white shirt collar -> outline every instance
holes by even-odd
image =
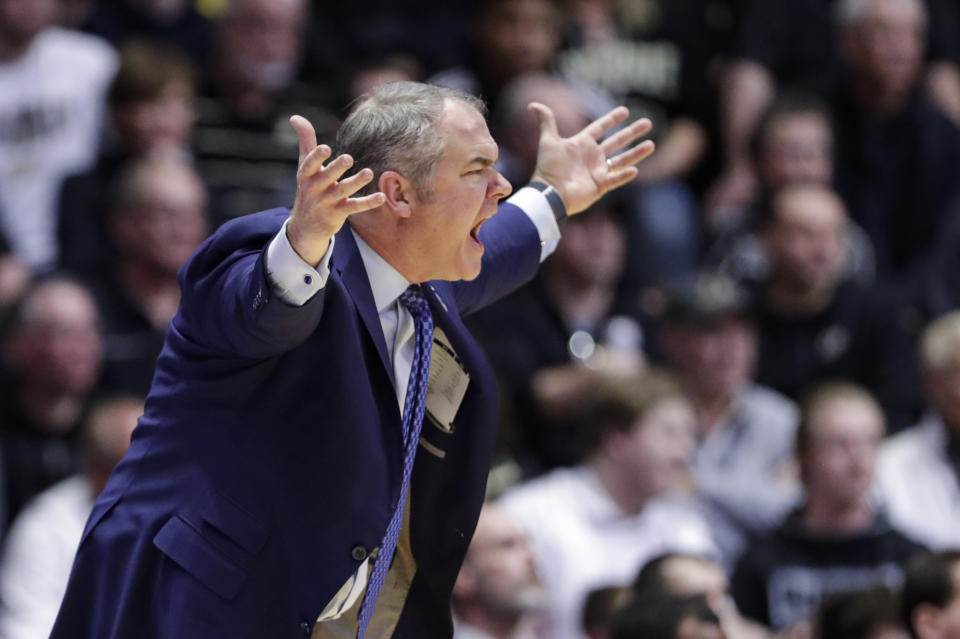
[[[392,306],[403,292],[411,285],[408,280],[373,249],[351,228],[352,233],[361,256],[371,288],[378,314]]]

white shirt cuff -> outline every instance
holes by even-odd
[[[524,186],[506,201],[522,209],[531,220],[537,229],[540,238],[541,248],[541,262],[555,250],[560,238],[560,231],[552,209],[544,195],[536,189]]]
[[[302,306],[320,290],[324,287],[330,272],[329,265],[336,238],[331,237],[327,250],[319,264],[315,267],[304,261],[296,252],[290,243],[286,233],[288,219],[267,247],[265,259],[266,274],[275,293],[287,303],[296,306]]]

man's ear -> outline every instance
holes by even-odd
[[[411,206],[416,196],[413,183],[401,174],[395,171],[388,170],[382,173],[378,181],[379,190],[386,196],[386,206],[399,217],[408,218],[411,214],[412,210]]]
[[[917,636],[923,639],[940,639],[943,635],[940,620],[940,609],[928,603],[920,603],[913,611],[911,622],[916,632]]]

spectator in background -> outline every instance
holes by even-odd
[[[216,27],[215,50],[207,67],[197,103],[197,119],[194,135],[197,168],[210,189],[212,222],[216,226],[243,211],[254,211],[290,205],[294,198],[299,141],[287,121],[292,114],[301,114],[313,123],[319,139],[332,139],[336,123],[332,115],[317,107],[317,95],[313,88],[295,81],[304,44],[308,6],[306,0],[230,0]]]
[[[950,550],[919,557],[908,566],[901,598],[901,609],[902,619],[909,629],[913,639],[953,639],[960,636],[960,551]]]
[[[12,312],[5,336],[4,351],[9,377],[0,398],[0,434],[2,438],[8,514],[11,519],[32,496],[75,472],[79,427],[97,383],[102,361],[102,343],[96,304],[86,288],[66,278],[52,278],[37,283],[30,289]]]
[[[707,224],[714,228],[721,227],[741,212],[744,206],[758,195],[757,177],[750,156],[750,142],[758,122],[780,89],[800,90],[829,100],[839,81],[840,71],[829,11],[836,0],[786,0],[775,2],[764,0],[742,0],[733,60],[725,68],[720,81],[720,110],[723,170],[706,195],[705,202]]]
[[[960,470],[960,310],[936,319],[924,332],[920,348],[923,380],[931,411],[917,425],[888,440],[881,451],[878,469],[878,486],[892,521],[918,539],[936,549],[960,547],[960,482],[957,475]]]
[[[109,91],[110,130],[96,165],[88,172],[72,176],[65,181],[61,192],[58,231],[61,267],[79,275],[101,277],[114,260],[115,254],[109,236],[107,213],[110,207],[110,188],[124,164],[137,156],[161,155],[186,159],[191,156],[190,139],[194,116],[193,71],[184,59],[144,43],[130,43],[121,53],[120,65]]]
[[[495,367],[516,416],[519,462],[530,474],[581,461],[582,448],[577,427],[566,420],[575,390],[585,391],[584,375],[591,375],[585,361],[595,366],[604,357],[619,370],[637,372],[643,363],[638,316],[623,308],[617,295],[625,260],[625,239],[617,197],[609,195],[586,212],[570,219],[564,226],[563,236],[555,253],[544,264],[537,278],[498,304],[471,317],[470,323]]]
[[[610,639],[730,639],[721,626],[720,621],[703,596],[684,597],[672,596],[664,596],[653,600],[644,600],[636,599],[628,604],[614,616],[610,633]]]
[[[104,487],[113,468],[121,459],[129,446],[131,434],[143,409],[143,400],[132,396],[97,401],[84,421],[80,454],[81,472],[53,485],[29,502],[14,522],[7,537],[0,565],[0,635],[7,639],[46,639],[51,631],[62,599],[82,532],[96,497]]]
[[[563,24],[560,0],[486,0],[471,3],[471,48],[464,65],[441,71],[429,79],[431,83],[455,88],[483,97],[491,106],[496,104],[504,87],[512,80],[524,74],[552,71],[561,42]]]
[[[201,68],[208,60],[212,47],[213,27],[210,21],[198,12],[193,0],[97,0],[83,25],[84,30],[103,37],[120,50],[132,41],[147,41],[159,46],[178,51],[189,59],[194,66]]]
[[[530,539],[547,598],[545,622],[538,635],[544,639],[571,639],[584,637],[580,622],[586,596],[594,588],[629,584],[645,561],[667,551],[680,551],[715,556],[716,549],[706,524],[687,492],[690,485],[689,459],[694,447],[695,414],[673,379],[657,373],[584,380],[586,390],[577,417],[589,442],[586,462],[571,469],[559,469],[508,491],[499,502],[524,527]]]
[[[903,298],[914,302],[917,293],[915,285],[949,209],[960,197],[956,166],[960,166],[960,130],[928,102],[920,90],[928,12],[922,0],[840,0],[837,9],[840,49],[846,72],[845,87],[833,104],[836,117],[836,185],[848,208],[851,218],[865,230],[876,251],[878,281],[894,287]]]
[[[899,594],[887,588],[879,587],[870,590],[845,593],[828,597],[821,607],[817,617],[815,636],[819,639],[909,639],[909,635],[901,620]]]
[[[637,247],[630,269],[631,277],[648,286],[692,275],[698,264],[700,249],[699,211],[689,184],[707,149],[706,123],[712,121],[714,97],[707,69],[716,52],[709,15],[717,9],[713,0],[651,0],[641,4],[624,0],[571,2],[572,23],[568,33],[568,45],[558,56],[557,68],[565,78],[600,89],[631,108],[632,118],[648,117],[656,124],[652,134],[658,151],[641,170],[631,192],[635,200],[629,224],[631,244]]]
[[[476,530],[453,589],[453,608],[456,621],[454,639],[522,639],[533,636],[532,630],[537,614],[544,604],[544,592],[535,569],[534,559],[525,532],[500,506],[488,501],[481,511]]]
[[[152,157],[133,161],[118,174],[109,214],[110,232],[117,258],[102,278],[95,281],[94,289],[101,311],[104,341],[104,386],[112,390],[146,395],[153,377],[156,360],[162,348],[167,327],[179,304],[180,294],[177,272],[206,237],[205,194],[202,182],[191,166],[176,158]]]
[[[790,184],[805,183],[831,185],[834,177],[834,136],[830,114],[825,102],[810,94],[787,92],[777,98],[761,118],[751,139],[750,153],[758,182],[758,194],[739,211],[732,210],[719,228],[715,228],[716,236],[703,259],[706,267],[721,271],[740,281],[755,281],[769,275],[769,262],[758,237],[759,227],[771,195]],[[875,274],[875,260],[870,240],[857,224],[847,221],[845,232],[846,255],[844,272],[845,276],[868,285],[873,282]]]
[[[862,16],[873,12],[878,0],[785,0],[777,3],[764,0],[745,0],[742,4],[736,57],[723,75],[720,101],[725,169],[708,195],[706,205],[712,219],[722,219],[724,211],[736,210],[756,195],[757,181],[749,156],[749,142],[757,122],[780,89],[803,90],[830,101],[851,84],[849,50],[852,32],[848,28]],[[933,5],[933,30],[926,24],[914,24],[919,29],[897,29],[896,40],[874,41],[875,60],[890,70],[899,67],[891,76],[905,71],[917,78],[923,73],[923,43],[927,43],[934,62],[948,58],[957,36],[956,26],[942,28],[950,24],[952,8],[944,12],[939,7],[955,0],[892,0],[893,13],[925,11],[925,5]],[[908,164],[900,165],[895,158],[878,151],[873,165],[890,167],[891,175],[912,167]],[[876,94],[865,93],[868,110],[882,103],[879,86]],[[886,34],[893,34],[877,21],[871,20],[868,29],[884,28]],[[949,100],[954,100],[955,78],[950,77]],[[921,44],[920,48],[902,38],[904,34]],[[847,123],[839,121],[838,132],[844,133]],[[860,135],[866,125],[861,122],[855,135]],[[934,64],[931,70],[935,74],[942,65]],[[913,83],[913,89],[920,90],[920,83]],[[899,125],[890,130],[903,130]],[[881,10],[888,17],[891,11]],[[833,22],[830,16],[841,18]]]
[[[649,561],[641,570],[633,584],[636,600],[643,602],[653,602],[664,596],[688,597],[703,596],[718,619],[728,639],[766,639],[772,635],[766,628],[741,616],[732,599],[729,580],[720,565],[704,557],[678,553],[668,553]]]
[[[745,292],[723,276],[703,275],[695,281],[675,288],[670,296],[660,329],[661,350],[671,371],[676,375],[697,411],[698,423],[698,443],[694,457],[693,470],[700,490],[733,524],[736,535],[727,554],[738,555],[746,534],[768,529],[776,523],[796,498],[797,488],[793,470],[793,444],[798,415],[795,405],[782,394],[752,382],[757,350],[755,327],[750,317],[749,301]]]
[[[782,189],[772,196],[767,219],[762,223],[761,238],[771,266],[768,276],[754,285],[754,314],[760,343],[756,380],[797,400],[813,384],[830,379],[849,379],[868,387],[883,405],[892,432],[913,423],[922,404],[911,334],[905,326],[903,314],[890,302],[864,286],[843,278],[846,248],[844,238],[847,219],[842,201],[828,187],[814,184],[795,184]]]
[[[779,631],[808,624],[825,595],[877,586],[899,587],[903,576],[902,565],[922,548],[890,526],[884,514],[869,499],[877,452],[884,432],[884,417],[879,405],[865,389],[846,383],[835,382],[816,388],[804,403],[796,444],[804,495],[803,503],[775,530],[752,543],[742,557],[733,576],[733,595],[742,613]]]
[[[105,94],[116,67],[116,54],[108,43],[92,36],[52,26],[58,17],[59,0],[0,0],[0,229],[10,243],[16,256],[36,271],[50,270],[57,261],[56,222],[59,189],[66,175],[87,169],[93,164],[99,144]]]

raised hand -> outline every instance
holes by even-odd
[[[297,133],[299,141],[299,163],[297,175],[297,194],[287,227],[287,235],[292,247],[303,260],[312,265],[318,264],[326,252],[331,237],[337,233],[350,215],[375,208],[385,203],[385,196],[379,192],[356,198],[350,197],[370,182],[374,177],[372,169],[364,168],[349,177],[341,179],[353,165],[353,158],[345,154],[327,162],[333,152],[329,146],[317,144],[315,130],[308,120],[295,114],[289,121]]]
[[[575,214],[586,209],[606,193],[632,180],[637,174],[636,164],[654,152],[654,142],[647,140],[617,155],[613,155],[650,131],[653,123],[644,117],[600,142],[604,135],[628,117],[629,110],[621,105],[591,123],[573,137],[563,138],[559,135],[552,109],[534,101],[528,107],[537,114],[540,124],[540,137],[536,167],[532,180],[541,180],[553,186],[562,198],[569,214]]]

